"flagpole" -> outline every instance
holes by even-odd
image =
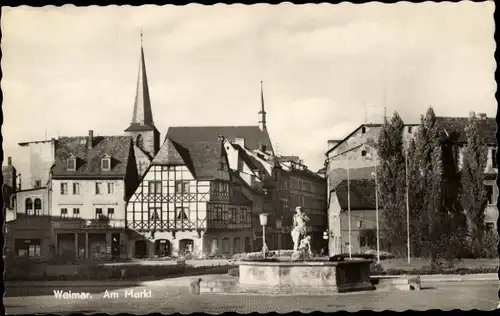
[[[408,145],[406,145],[405,165],[406,181],[406,198],[407,218],[407,247],[408,263],[409,265],[411,261],[410,252],[410,220],[409,199],[409,191],[408,170]]]
[[[348,157],[349,152],[347,152],[347,184],[348,212],[348,220],[349,240],[349,257],[352,258],[352,249],[351,230],[351,215],[350,196],[350,184],[349,165],[349,155]]]

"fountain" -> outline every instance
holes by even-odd
[[[302,212],[301,207],[297,207],[293,222],[293,228],[291,235],[294,245],[293,252],[291,258],[267,258],[264,250],[260,259],[246,260],[237,261],[239,272],[239,280],[221,280],[218,286],[216,282],[207,282],[207,287],[201,292],[225,292],[268,294],[303,294],[307,295],[370,290],[375,289],[370,280],[370,266],[371,260],[346,258],[339,261],[317,258],[313,258],[310,245],[311,237],[306,235],[306,222],[310,219]]]
[[[310,244],[311,239],[310,235],[300,240],[300,236],[305,236],[306,231],[305,227],[308,217],[302,212],[301,207],[297,207],[294,217],[294,225],[291,234],[294,244],[294,249],[291,260],[262,260],[242,261],[238,262],[239,268],[239,287],[241,292],[247,292],[277,294],[283,293],[294,294],[304,294],[345,292],[367,290],[375,289],[370,280],[370,266],[371,260],[359,259],[351,259],[340,261],[315,260],[312,256]]]

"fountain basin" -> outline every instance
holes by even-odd
[[[374,287],[370,280],[370,266],[371,260],[359,259],[334,262],[326,261],[302,261],[296,262],[284,261],[280,262],[258,261],[241,261],[236,263],[239,265],[239,279],[238,286],[239,292],[269,294],[315,294],[336,293],[369,290],[373,290]]]

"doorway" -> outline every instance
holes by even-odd
[[[191,239],[183,239],[179,241],[179,254],[180,256],[184,256],[191,255],[194,249],[194,241]]]
[[[170,242],[166,239],[160,239],[155,241],[155,255],[158,257],[165,257],[170,255]]]
[[[116,258],[120,257],[120,233],[114,233],[112,234],[111,235],[111,254],[112,258]]]
[[[135,251],[134,256],[137,258],[145,258],[148,256],[147,253],[147,242],[144,240],[137,240],[135,243]]]

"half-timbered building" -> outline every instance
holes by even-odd
[[[127,207],[126,220],[129,231],[129,252],[136,257],[175,256],[190,254],[197,256],[222,254],[229,255],[250,250],[252,245],[252,200],[241,193],[243,184],[240,178],[233,176],[229,168],[227,154],[224,140],[247,139],[250,147],[273,151],[268,133],[256,126],[247,126],[229,127],[169,127],[165,141],[152,162],[141,183],[129,201]]]

